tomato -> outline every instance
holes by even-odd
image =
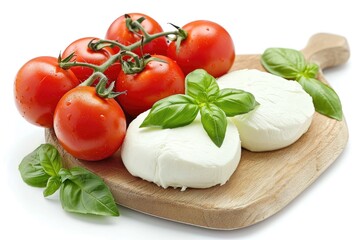
[[[115,54],[115,52],[112,48],[108,47],[103,48],[98,51],[94,51],[89,48],[88,49],[88,45],[91,40],[99,40],[98,38],[90,37],[87,37],[78,39],[73,42],[66,48],[62,54],[63,59],[70,55],[70,54],[75,53],[75,55],[71,61],[82,62],[88,63],[96,65],[100,65],[107,61],[111,56]],[[80,81],[84,81],[90,77],[93,72],[92,68],[81,66],[75,66],[70,68]],[[109,67],[104,73],[108,79],[108,85],[112,81],[116,80],[118,75],[121,70],[121,66],[120,62],[116,62]]]
[[[78,159],[93,161],[104,159],[110,156],[116,152],[122,144],[126,130],[126,122],[124,113],[115,99],[109,98],[102,98],[98,96],[94,87],[84,86],[79,86],[66,93],[60,100],[55,110],[54,121],[54,127],[55,133],[60,143],[65,150]]]
[[[179,66],[171,59],[165,56],[159,55],[153,55],[154,58],[160,59],[163,61],[151,60],[140,73],[130,74],[125,74],[122,70],[115,84],[115,88],[117,92],[126,91],[126,94],[118,95],[117,100],[123,108],[131,117],[135,117],[141,113],[151,108],[155,102],[170,95],[184,93],[185,84],[184,75]]]
[[[38,126],[50,128],[53,126],[53,117],[56,105],[62,96],[68,91],[74,88],[80,83],[71,70],[65,70],[59,67],[58,64],[57,58],[48,56],[42,56],[30,60],[23,65],[19,70],[16,76],[14,84],[14,93],[16,106],[21,115],[29,122]]]
[[[111,40],[115,40],[122,44],[126,46],[130,45],[141,40],[141,37],[134,33],[130,31],[126,26],[126,19],[124,15],[116,19],[109,27],[106,34],[105,38]],[[156,38],[156,39],[144,45],[143,50],[143,54],[147,53],[152,54],[166,55],[167,51],[167,42],[165,37]],[[131,13],[127,15],[129,15],[133,21],[145,16],[145,20],[141,24],[146,31],[150,34],[158,33],[163,31],[163,30],[159,23],[149,16],[141,13]],[[142,55],[139,47],[133,51],[140,56]]]
[[[223,27],[216,23],[204,20],[197,20],[189,23],[182,27],[188,34],[186,39],[182,41],[178,50],[176,50],[176,42],[171,42],[168,49],[167,56],[168,56],[176,61],[182,69],[185,75],[196,69],[205,69],[210,74],[215,77],[218,77],[228,72],[234,62],[235,56],[234,44],[230,35]]]

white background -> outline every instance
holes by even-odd
[[[20,239],[61,239],[79,237],[87,239],[257,239],[360,239],[359,220],[360,208],[359,185],[360,181],[359,130],[359,66],[360,62],[359,9],[353,0],[331,1],[304,0],[300,1],[261,1],[257,0],[247,1],[184,1],[74,1],[28,1],[10,0],[0,7],[0,105],[1,117],[0,146],[0,217],[2,221],[0,233],[0,239]],[[18,113],[14,106],[13,93],[13,83],[17,70],[27,61],[36,56],[45,55],[57,56],[73,40],[85,36],[104,37],[108,27],[115,18],[127,12],[143,12],[154,18],[167,29],[171,29],[166,25],[169,21],[180,26],[190,21],[198,19],[207,19],[220,23],[230,32],[236,45],[236,54],[261,53],[268,47],[285,47],[302,49],[311,35],[320,32],[328,32],[342,35],[347,38],[351,49],[351,57],[348,64],[324,71],[327,79],[340,96],[349,129],[350,139],[344,152],[332,166],[310,187],[282,211],[262,222],[247,228],[231,231],[214,231],[172,222],[141,214],[119,206],[122,215],[117,218],[108,218],[70,214],[63,211],[57,195],[46,199],[42,195],[42,190],[30,187],[22,182],[17,167],[23,156],[44,142],[43,129],[30,125]]]

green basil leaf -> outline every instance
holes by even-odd
[[[44,197],[45,197],[49,196],[53,194],[60,188],[61,184],[61,180],[59,176],[52,176],[48,179],[46,187],[43,192]]]
[[[312,97],[315,109],[319,113],[329,117],[341,121],[343,116],[341,103],[339,98],[335,91],[329,86],[316,79],[312,78],[308,78],[302,77],[298,81],[302,86],[305,91]]]
[[[256,102],[255,97],[250,93],[242,90],[226,88],[221,90],[220,90],[219,94],[214,103],[217,106],[222,109],[225,113],[227,117],[231,117],[237,115],[246,113],[254,109],[259,103]]]
[[[299,79],[302,77],[309,78],[315,78],[317,75],[319,71],[319,66],[317,64],[311,63],[309,64],[307,64],[303,72],[299,74],[300,75],[296,78]]]
[[[63,182],[67,180],[68,178],[72,176],[69,170],[64,168],[61,168],[59,172],[58,173],[59,177],[60,175],[61,181],[62,182]]]
[[[261,57],[261,62],[265,69],[269,72],[276,75],[289,79],[293,79],[297,78],[298,74],[303,72],[306,66],[306,62],[303,54],[299,51],[293,49],[283,48],[267,48]]]
[[[210,102],[216,97],[219,92],[219,88],[215,78],[202,69],[198,69],[189,73],[186,77],[185,94],[190,96],[197,100],[200,103],[205,103]]]
[[[60,199],[63,207],[66,211],[79,213],[100,215],[107,216],[119,216],[119,212],[113,197],[109,189],[101,178],[89,171],[79,167],[75,167],[66,171],[61,170],[62,183],[60,190]]]
[[[196,117],[199,111],[199,107],[193,98],[187,95],[177,94],[178,95],[173,95],[158,101],[153,106],[148,115],[140,126],[141,127],[158,126],[164,128],[173,128],[187,125],[191,123]]]
[[[200,110],[201,116],[201,120],[203,127],[207,133],[208,135],[215,144],[216,146],[221,147],[225,137],[227,125],[227,119],[225,114],[223,110],[220,109],[220,108],[213,104],[207,104],[203,106],[202,106]]]
[[[50,177],[44,170],[40,163],[40,160],[38,152],[41,147],[40,145],[39,147],[32,152],[26,156],[24,157],[19,166],[19,170],[22,178],[24,182],[31,186],[36,187],[46,187],[47,183],[47,182]]]
[[[62,167],[61,157],[58,151],[53,145],[49,144],[42,144],[39,149],[39,153],[40,163],[46,173],[51,176],[57,176],[59,171]]]

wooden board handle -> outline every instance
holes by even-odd
[[[348,60],[350,56],[350,52],[348,44],[346,38],[342,36],[333,34],[325,33],[319,33],[314,35],[310,38],[306,47],[301,51],[304,53],[305,57],[308,61],[313,62],[319,65],[321,69],[332,67],[343,64]]]

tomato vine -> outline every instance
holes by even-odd
[[[116,47],[121,48],[119,52],[111,56],[107,61],[100,65],[97,65],[83,62],[71,61],[75,54],[71,54],[63,59],[59,55],[58,61],[60,67],[64,69],[68,69],[75,66],[81,66],[91,68],[94,70],[94,75],[98,72],[103,72],[110,66],[117,61],[120,61],[124,72],[127,74],[132,74],[137,73],[142,71],[146,65],[150,60],[154,60],[154,58],[151,59],[147,53],[141,57],[132,51],[143,46],[148,43],[160,37],[168,37],[173,41],[177,39],[181,39],[182,40],[186,38],[187,34],[184,30],[172,24],[170,24],[176,28],[176,30],[151,34],[148,33],[140,23],[145,19],[142,17],[134,21],[128,14],[125,14],[126,21],[126,25],[130,31],[140,36],[141,36],[141,40],[127,46],[116,41],[105,39],[101,39],[97,41],[93,40],[88,43],[88,48],[94,51],[98,51],[106,47]],[[86,81],[86,85],[90,82]],[[88,77],[93,79],[93,76]]]

